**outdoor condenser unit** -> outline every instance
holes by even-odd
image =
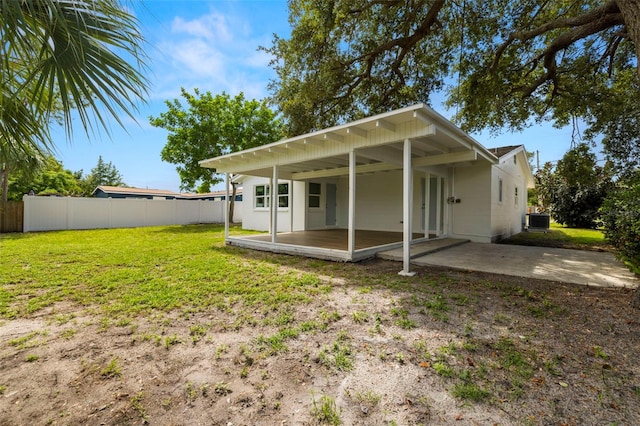
[[[542,229],[549,229],[550,223],[550,217],[548,214],[534,213],[530,213],[529,216],[529,228]]]

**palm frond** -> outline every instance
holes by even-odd
[[[96,125],[109,132],[107,117],[112,116],[118,124],[125,127],[120,117],[122,113],[134,119],[140,102],[146,98],[148,81],[144,75],[146,58],[142,49],[145,41],[139,31],[137,19],[127,12],[117,0],[32,0],[26,1],[0,0],[0,34],[2,38],[0,48],[2,71],[2,112],[3,122],[0,129],[0,153],[30,143],[42,150],[54,148],[47,128],[53,112],[59,112],[68,135],[73,131],[73,114],[76,110],[85,133],[95,130]]]

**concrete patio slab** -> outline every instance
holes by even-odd
[[[425,266],[430,265],[516,276],[603,287],[613,287],[636,288],[640,283],[638,279],[616,259],[612,253],[577,250],[495,244],[468,243],[413,259],[412,264]]]
[[[464,244],[470,241],[467,239],[441,238],[443,239],[434,239],[419,243],[410,246],[410,258],[413,259],[427,254],[454,247],[458,245]],[[377,257],[388,260],[403,261],[403,247],[395,249],[389,250],[377,253]]]

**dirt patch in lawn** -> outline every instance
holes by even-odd
[[[640,424],[640,365],[637,358],[640,345],[640,319],[629,306],[631,290],[593,288],[505,276],[428,268],[392,287],[384,285],[384,276],[397,276],[398,263],[373,261],[356,265],[327,264],[322,280],[331,285],[331,291],[285,311],[271,312],[238,305],[204,311],[189,309],[128,318],[105,318],[86,308],[59,305],[28,318],[0,322],[0,425],[46,424],[269,425],[345,424],[350,425],[393,424]],[[283,257],[282,267],[305,270],[310,261]]]

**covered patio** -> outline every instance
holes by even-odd
[[[403,247],[403,232],[355,230],[355,252],[350,256],[348,249],[348,238],[349,234],[347,229],[325,229],[323,230],[313,230],[278,233],[277,243],[272,245],[272,234],[263,234],[244,236],[229,236],[226,241],[231,245],[259,250],[290,254],[299,254],[328,260],[341,261],[358,261],[373,257],[377,252]],[[423,234],[414,233],[412,237],[415,243],[427,240]]]
[[[448,232],[449,203],[458,202],[451,196],[449,180],[451,166],[469,166],[478,162],[495,165],[497,157],[434,110],[423,104],[412,106],[254,148],[200,161],[201,165],[226,174],[226,186],[228,194],[231,176],[245,176],[265,180],[266,184],[255,184],[256,191],[251,213],[255,216],[259,215],[269,233],[255,236],[229,236],[227,219],[225,239],[228,244],[255,249],[342,261],[357,261],[371,257],[380,251],[401,248],[404,254],[402,274],[410,275],[411,246],[434,237],[446,237]],[[378,176],[383,184],[362,184],[373,176]],[[310,187],[322,187],[322,201]],[[377,197],[376,203],[367,203],[363,197]],[[323,211],[320,221],[311,212]],[[253,192],[245,188],[246,200]],[[279,213],[286,208],[286,217]]]

